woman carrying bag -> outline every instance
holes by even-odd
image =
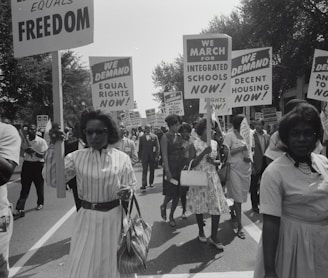
[[[190,167],[194,170],[202,171],[207,173],[208,186],[190,186],[188,193],[188,208],[191,212],[196,214],[196,218],[199,230],[198,238],[200,242],[205,243],[207,242],[204,229],[204,220],[203,216],[206,212],[211,215],[211,235],[208,239],[208,242],[217,249],[223,251],[224,247],[217,237],[217,233],[220,217],[221,214],[230,212],[229,210],[218,175],[216,171],[217,147],[217,142],[211,139],[211,146],[207,146],[207,142],[206,119],[202,119],[196,126],[196,131],[198,138],[193,143],[190,149],[190,158],[193,159]]]

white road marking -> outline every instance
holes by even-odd
[[[253,271],[235,271],[233,272],[223,272],[203,273],[198,273],[178,274],[174,274],[154,275],[148,275],[142,276],[144,275],[138,275],[138,278],[252,278],[253,276]]]
[[[75,206],[74,206],[49,229],[38,242],[37,242],[14,264],[10,269],[9,274],[9,278],[12,277],[18,273],[19,271],[34,254],[44,245],[47,241],[64,223],[76,210]]]

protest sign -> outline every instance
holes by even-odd
[[[154,126],[157,127],[167,126],[166,122],[165,121],[166,115],[162,113],[157,113],[156,116],[156,118]]]
[[[167,115],[174,114],[182,116],[184,115],[183,96],[181,91],[177,91],[175,92],[164,92],[164,99],[165,107],[165,111]]]
[[[139,111],[128,111],[125,113],[126,123],[126,127],[129,128],[135,128],[141,125],[141,117]]]
[[[37,115],[37,129],[41,129],[45,130],[46,127],[48,123],[48,115]]]
[[[230,106],[225,97],[221,97],[223,98],[210,98],[211,106],[216,116],[230,115],[232,114],[232,110]],[[199,102],[199,113],[203,114],[207,113],[207,99],[203,99],[202,97]]]
[[[272,47],[266,47],[266,48],[262,48],[242,50],[232,52],[232,61],[231,68],[232,66],[231,79],[231,103],[232,107],[239,107],[272,104]]]
[[[91,81],[92,95],[93,107],[107,112],[111,111],[128,110],[134,108],[133,89],[132,64],[132,57],[89,57],[92,76]]]
[[[274,107],[268,107],[266,108],[262,108],[262,111],[263,119],[265,122],[265,124],[269,124],[268,125],[277,123],[278,120],[277,115],[276,108]]]
[[[216,97],[229,97],[231,92],[230,90],[231,64],[231,37],[221,34],[206,34],[202,35],[183,35],[184,51],[184,95],[185,99],[213,98]]]
[[[327,102],[328,100],[328,51],[326,51],[315,49],[312,67],[311,75],[308,90],[307,97],[311,99],[314,99]]]
[[[70,0],[58,1],[23,1],[13,0],[11,1],[14,54],[14,58],[28,56],[65,49],[73,48],[92,43],[93,39],[94,18],[93,13],[93,0],[84,0],[74,1]]]
[[[155,124],[156,120],[156,114],[155,109],[149,109],[145,110],[145,111],[148,124],[152,125],[153,126]]]

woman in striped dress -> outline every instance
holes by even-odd
[[[120,274],[117,268],[117,256],[118,244],[121,232],[122,210],[119,200],[129,200],[136,185],[136,180],[129,156],[111,146],[119,140],[119,132],[114,121],[107,115],[98,110],[96,111],[85,111],[81,117],[81,125],[82,137],[89,147],[69,154],[65,157],[65,178],[66,182],[76,176],[78,194],[82,202],[82,207],[78,212],[76,216],[71,243],[68,268],[68,278],[98,278],[127,277]],[[46,180],[48,184],[53,185],[55,167],[52,146],[46,155]],[[54,142],[59,139],[62,133],[54,127],[50,135]]]

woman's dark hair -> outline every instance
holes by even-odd
[[[202,135],[207,126],[207,124],[206,119],[201,119],[197,124],[195,128],[196,133],[200,136]]]
[[[237,116],[236,114],[232,120],[232,124],[234,129],[239,129],[242,121],[244,119],[245,115],[241,114],[237,114]]]
[[[179,129],[179,133],[183,133],[181,132],[186,131],[189,133],[191,133],[192,128],[191,128],[190,124],[183,122]]]
[[[321,140],[322,136],[322,127],[320,118],[319,114],[317,110],[313,105],[306,103],[301,103],[288,113],[282,117],[279,123],[279,136],[282,142],[288,147],[288,140],[289,132],[293,127],[299,123],[306,123],[310,125],[314,130],[316,140]]]
[[[91,120],[98,120],[102,121],[108,130],[108,144],[113,144],[119,141],[120,139],[120,133],[118,128],[115,122],[109,114],[106,114],[100,110],[94,110],[93,108],[89,108],[82,112],[80,122],[80,127],[82,139],[86,144],[87,142],[86,137],[84,131],[86,128],[87,122]]]
[[[178,123],[181,123],[181,118],[180,116],[175,114],[170,114],[172,115],[168,115],[165,119],[166,124],[167,122],[168,127],[170,127]]]

